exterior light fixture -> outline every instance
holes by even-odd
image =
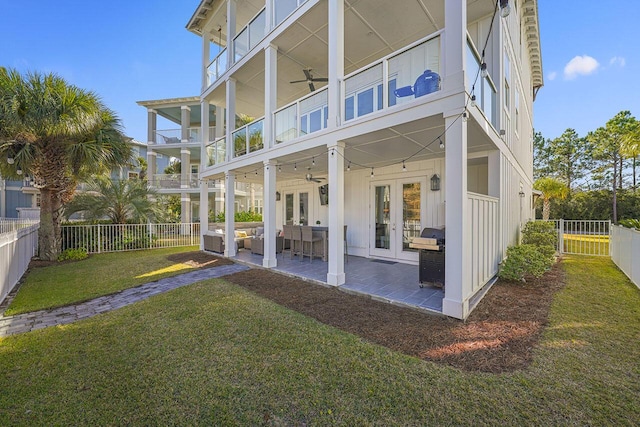
[[[509,15],[511,11],[511,7],[508,0],[500,0],[500,6],[501,12],[500,10],[501,17],[505,18]]]
[[[276,193],[276,197],[275,199],[276,201],[280,201],[281,199],[281,193],[277,191]]]
[[[485,63],[483,59],[483,61],[481,65],[481,74],[482,78],[486,78],[488,75],[488,71],[486,61]]]
[[[439,191],[440,189],[440,179],[439,175],[435,174],[430,178],[430,189],[433,191]]]
[[[402,164],[402,171],[405,172],[407,171],[406,164],[405,166],[405,162],[403,159]]]
[[[477,103],[476,105],[476,95],[474,94],[472,94],[470,102],[472,107],[476,107]]]
[[[525,196],[525,192],[521,190],[520,189],[519,193],[518,193],[521,198],[524,198]]]
[[[468,115],[466,111],[465,110],[462,114],[462,120],[465,122],[469,121],[468,120]]]
[[[500,129],[499,134],[500,136],[504,136],[506,135],[506,131],[504,129]]]
[[[350,161],[348,162],[347,171],[350,171],[351,167],[351,163]]]
[[[445,147],[445,145],[443,141],[439,138],[438,138],[440,142],[439,145],[440,149],[444,149]]]
[[[278,172],[282,172],[282,168],[280,164],[278,167]]]
[[[371,168],[371,172],[370,176],[373,177],[374,177],[374,168]]]
[[[10,164],[14,164],[15,161],[13,157],[9,156],[7,158],[7,163]]]

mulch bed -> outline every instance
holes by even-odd
[[[197,269],[202,268],[207,268],[225,265],[230,265],[235,263],[231,260],[221,256],[212,255],[212,254],[199,251],[191,251],[193,252],[188,252],[173,254],[166,257],[169,261],[186,264]]]
[[[373,300],[367,297],[352,295],[334,288],[329,288],[263,269],[253,269],[228,276],[225,279],[277,303],[340,329],[357,335],[369,341],[421,359],[445,364],[467,371],[498,373],[509,372],[526,368],[532,362],[532,353],[548,320],[548,315],[554,294],[564,286],[564,273],[558,262],[543,278],[530,280],[526,283],[511,283],[499,281],[492,287],[465,322]]]

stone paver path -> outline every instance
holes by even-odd
[[[41,329],[46,327],[71,323],[81,319],[89,318],[98,314],[126,306],[155,295],[200,281],[229,275],[248,269],[249,267],[237,264],[233,264],[198,270],[159,280],[124,290],[114,294],[100,297],[80,304],[4,317],[0,317],[0,337]]]

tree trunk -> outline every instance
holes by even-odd
[[[637,156],[634,156],[632,159],[632,163],[633,183],[633,190],[636,191],[637,187],[636,165],[637,163]]]
[[[548,221],[550,216],[550,199],[544,198],[543,201],[543,213],[542,211],[543,220]]]
[[[51,261],[56,261],[61,250],[61,227],[60,227],[62,211],[62,203],[59,192],[51,189],[41,188],[40,225],[38,240],[39,246],[39,257],[44,260]]]

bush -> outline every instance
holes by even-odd
[[[59,262],[63,261],[72,260],[82,260],[88,258],[87,250],[84,248],[79,248],[77,249],[67,249],[62,252],[58,257]]]
[[[509,247],[507,250],[507,258],[503,263],[498,275],[501,279],[524,282],[526,276],[533,276],[537,278],[541,277],[552,266],[553,259],[537,246],[532,244],[521,244],[523,245]]]
[[[262,222],[263,219],[261,214],[251,211],[244,211],[240,212],[235,212],[234,217],[234,222]],[[221,223],[225,222],[225,213],[224,211],[214,215],[210,211],[209,218],[209,222]]]
[[[627,228],[634,228],[638,230],[640,230],[640,219],[624,219],[626,220],[621,220],[620,219],[619,224]]]
[[[555,253],[555,249],[557,246],[557,231],[555,230],[555,226],[553,222],[539,221],[529,221],[525,226],[523,230],[523,237],[522,244],[532,244],[538,246],[551,246]]]

